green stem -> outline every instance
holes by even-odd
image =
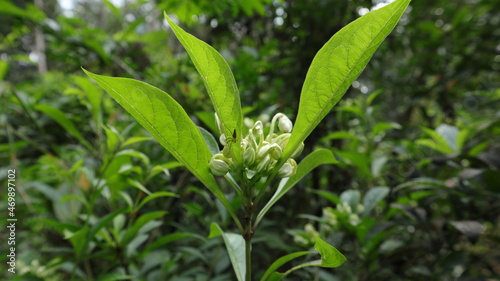
[[[245,246],[246,264],[246,281],[251,281],[251,236],[249,239],[245,239]]]

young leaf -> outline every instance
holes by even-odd
[[[284,264],[292,260],[305,255],[313,253],[309,251],[300,251],[302,252],[297,252],[286,255],[280,258],[274,262],[273,263],[266,271],[261,279],[261,281],[268,281],[269,279],[273,280],[270,278],[275,271]]]
[[[321,257],[321,263],[318,265],[322,267],[333,268],[337,267],[343,264],[346,260],[345,256],[340,253],[337,249],[321,239],[317,236],[315,237],[316,241],[314,248],[320,253]]]
[[[243,238],[240,234],[230,233],[224,233],[218,224],[212,222],[210,231],[209,238],[213,238],[215,237],[222,236],[238,281],[245,281],[246,269],[245,246],[245,242]]]
[[[273,272],[267,279],[261,279],[261,281],[277,281],[281,280],[292,272],[303,267],[314,266],[333,268],[337,267],[343,264],[346,260],[345,256],[340,253],[336,248],[330,245],[321,239],[317,236],[315,236],[316,242],[314,248],[318,251],[321,256],[321,260],[313,261],[304,263],[300,265],[294,267],[284,273]],[[310,253],[308,252],[299,252],[295,254],[304,253]],[[291,254],[289,255],[282,258],[284,258],[294,254]],[[269,269],[266,273],[268,274]]]
[[[180,162],[204,184],[223,204],[228,210],[238,226],[239,229],[242,229],[240,221],[209,170],[208,164],[211,157],[211,154],[200,132],[184,110],[175,100],[166,93],[157,88],[145,83],[132,79],[108,77],[94,74],[84,70],[87,75],[93,79],[103,88],[122,106],[145,128],[155,137],[160,144],[164,147]]]
[[[217,113],[224,127],[226,136],[230,136],[235,129],[237,136],[241,136],[242,118],[241,105],[239,93],[233,74],[229,66],[222,56],[211,46],[188,33],[174,23],[165,12],[165,17],[167,21],[177,37],[188,53],[196,68],[202,77],[203,81]]]
[[[273,205],[285,194],[297,183],[312,170],[320,165],[327,164],[333,164],[338,162],[333,155],[332,152],[326,149],[320,149],[313,152],[304,158],[297,167],[297,171],[296,174],[289,178],[286,178],[281,181],[274,195],[263,208],[259,213],[256,220],[255,225],[256,226]]]
[[[396,25],[411,0],[398,0],[382,8],[371,12],[354,21],[335,34],[321,49],[314,58],[306,76],[301,95],[297,119],[289,142],[284,152],[284,158],[288,157],[296,148],[305,139],[341,98],[351,84],[359,75],[367,64],[374,52]]]

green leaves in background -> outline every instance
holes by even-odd
[[[165,17],[167,21],[177,37],[188,53],[195,66],[202,78],[209,95],[214,105],[215,110],[220,118],[221,123],[223,124],[226,136],[231,136],[235,129],[237,136],[241,136],[242,117],[240,97],[236,82],[229,66],[222,56],[211,46],[186,32],[174,23],[165,13]]]
[[[297,119],[289,142],[284,153],[288,155],[293,152],[300,143],[304,141],[312,131],[342,97],[350,85],[360,74],[378,47],[395,26],[411,0],[398,0],[382,8],[371,12],[354,21],[335,34],[321,49],[316,55],[308,71],[302,90]]]
[[[232,264],[238,281],[245,281],[246,270],[245,263],[246,265],[245,250],[245,241],[241,234],[229,233],[223,232],[219,225],[212,222],[210,230],[209,238],[213,238],[215,237],[222,236]]]
[[[62,126],[69,134],[76,138],[84,145],[89,149],[93,150],[92,146],[83,136],[72,121],[68,118],[64,112],[59,109],[46,104],[39,104],[35,106],[35,109],[49,116]]]
[[[262,281],[277,281],[281,280],[292,272],[303,267],[314,266],[333,268],[337,267],[343,264],[346,260],[345,256],[340,253],[337,249],[321,239],[317,235],[315,238],[316,241],[314,247],[317,252],[321,255],[321,259],[319,260],[304,263],[294,267],[290,269],[284,273],[280,273],[276,271],[278,268],[287,262],[299,257],[309,254],[315,253],[308,251],[303,251],[289,254],[280,258],[273,263],[268,269],[265,273],[261,280]]]
[[[169,95],[157,88],[143,82],[131,79],[109,77],[97,75],[84,70],[87,75],[93,79],[103,88],[138,121],[146,129],[155,137],[160,144],[164,147],[208,188],[224,205],[229,211],[240,229],[241,227],[240,223],[230,204],[226,198],[209,170],[208,165],[211,155],[203,137],[198,129],[181,106]]]

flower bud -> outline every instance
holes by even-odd
[[[263,125],[261,121],[257,121],[254,125],[252,129],[252,133],[254,137],[258,138],[263,136]]]
[[[209,165],[212,173],[217,176],[223,176],[228,173],[229,169],[229,166],[226,160],[230,160],[225,158],[222,154],[218,153],[211,158]]]
[[[304,148],[304,143],[302,142],[290,156],[290,158],[295,158],[299,155],[300,155]]]
[[[257,158],[261,159],[262,158],[268,153],[272,146],[267,141],[263,141],[262,144],[262,145],[259,149],[257,154]]]
[[[290,119],[287,117],[283,115],[279,120],[278,125],[279,130],[284,133],[289,133],[292,131],[293,125]]]
[[[296,171],[297,165],[294,159],[288,159],[278,171],[277,176],[283,178],[289,177],[294,175]]]
[[[271,158],[278,161],[282,154],[282,150],[280,146],[274,143],[272,144],[271,145],[270,152]]]
[[[256,168],[256,171],[259,172],[265,172],[267,169],[271,161],[271,157],[269,155],[265,155],[265,157],[261,159],[259,157],[258,162],[258,164]]]
[[[256,156],[255,150],[250,146],[251,147],[246,148],[246,149],[244,152],[243,161],[245,166],[248,167],[249,167],[255,162]]]
[[[228,145],[227,144],[226,138],[225,134],[221,134],[219,138],[220,143],[224,146]]]

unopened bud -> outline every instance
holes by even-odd
[[[255,150],[251,147],[248,147],[244,152],[244,158],[243,160],[246,167],[249,167],[255,162],[256,156]]]
[[[222,154],[218,153],[211,158],[209,165],[212,173],[217,176],[223,176],[228,173],[229,169],[229,166],[225,158]]]
[[[281,132],[285,133],[289,133],[292,131],[293,125],[290,119],[287,117],[283,115],[280,119],[279,117],[278,127]]]
[[[263,134],[263,125],[261,121],[257,121],[254,125],[252,129],[252,132],[253,136],[257,138],[262,136]]]
[[[283,178],[290,177],[294,175],[296,171],[297,167],[296,161],[292,159],[288,159],[278,171],[277,176]]]
[[[259,148],[257,155],[257,158],[260,159],[264,157],[264,155],[268,154],[268,152],[271,148],[271,146],[267,141],[263,141],[263,145]]]
[[[268,155],[267,155],[262,159],[259,158],[257,168],[256,166],[256,171],[259,172],[265,172],[267,169],[271,161],[271,157]]]
[[[275,144],[271,144],[270,153],[271,157],[275,160],[279,160],[282,154],[282,150],[280,146],[274,143]]]
[[[221,134],[219,138],[220,143],[224,146],[225,146],[227,145],[226,136],[225,134]]]

